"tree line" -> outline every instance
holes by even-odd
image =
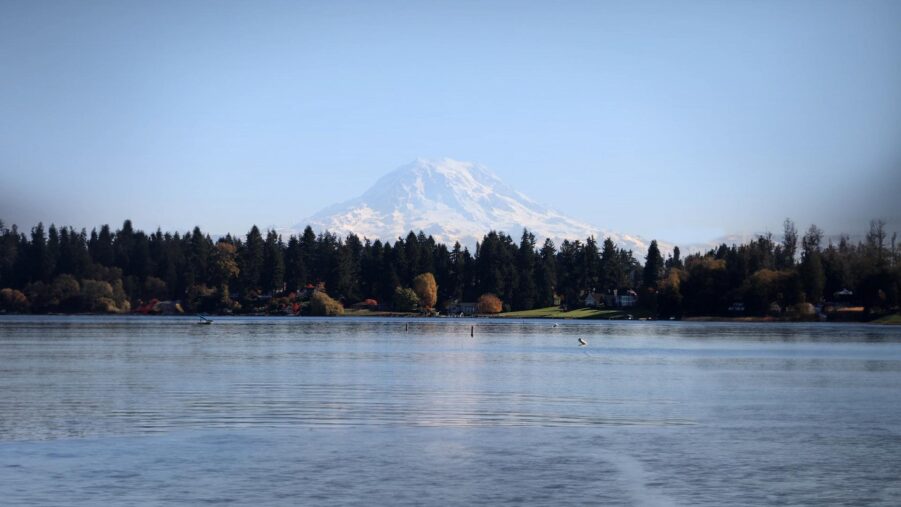
[[[564,240],[559,246],[547,239],[539,246],[533,233],[524,230],[518,242],[503,232],[489,231],[472,252],[458,243],[448,246],[419,231],[391,242],[313,231],[310,227],[286,240],[274,230],[262,231],[254,225],[242,238],[229,235],[215,239],[197,227],[187,233],[137,231],[127,219],[117,231],[106,225],[90,231],[37,224],[27,234],[0,222],[0,310],[28,312],[127,312],[153,301],[177,300],[187,311],[223,312],[298,311],[317,292],[316,307],[333,308],[364,302],[372,306],[408,310],[415,305],[442,308],[453,302],[474,301],[487,294],[495,295],[503,310],[527,310],[560,304],[572,307],[583,307],[586,294],[635,291],[641,311],[663,318],[706,315],[730,315],[740,301],[744,314],[759,315],[792,309],[807,303],[818,304],[841,292],[852,303],[864,306],[869,315],[897,308],[901,274],[895,234],[889,239],[882,221],[873,221],[864,240],[854,243],[846,235],[825,244],[823,232],[813,225],[800,237],[792,222],[786,219],[783,237],[778,243],[770,233],[743,244],[726,245],[682,258],[678,246],[664,259],[654,240],[641,261],[609,239]],[[418,276],[430,273],[428,302],[424,301]]]

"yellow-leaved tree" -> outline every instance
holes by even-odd
[[[437,283],[432,273],[428,272],[416,276],[413,280],[413,288],[419,298],[420,308],[425,309],[430,309],[434,307],[437,301]]]

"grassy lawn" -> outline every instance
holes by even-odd
[[[563,311],[557,306],[521,311],[503,313],[498,315],[499,317],[516,318],[541,318],[564,319],[614,319],[623,318],[628,313],[620,310],[608,310],[602,309],[584,308],[567,311]]]
[[[888,324],[901,325],[901,314],[894,314],[892,315],[888,315],[880,318],[874,321],[875,323],[884,324]]]

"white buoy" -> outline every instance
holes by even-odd
[[[578,340],[579,346],[585,346],[588,344],[587,341],[580,337]]]

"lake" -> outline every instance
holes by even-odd
[[[593,321],[584,322],[506,321],[497,319],[219,318],[210,326],[197,325],[192,318],[0,316],[0,505],[110,505],[221,504],[240,505],[585,505],[898,505],[901,494],[901,328],[864,325]]]

